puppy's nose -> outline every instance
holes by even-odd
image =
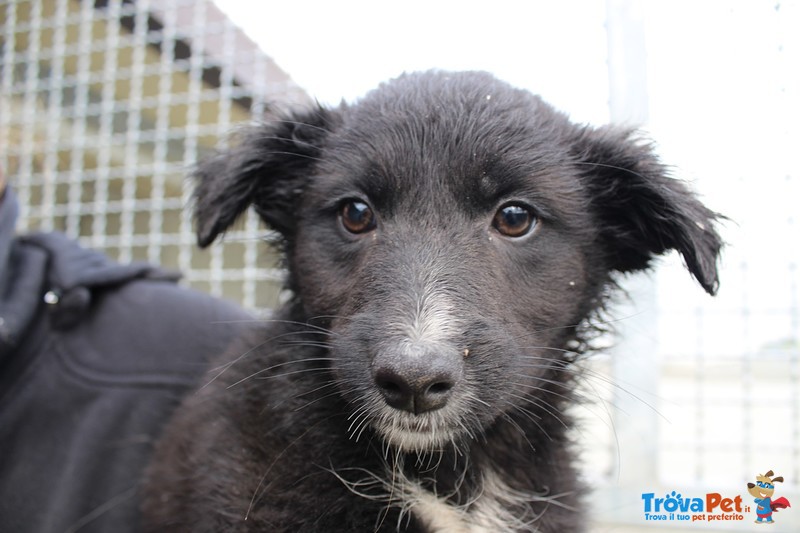
[[[460,379],[462,371],[460,362],[442,356],[428,354],[415,356],[377,357],[373,366],[373,373],[375,384],[389,406],[416,414],[432,411],[444,407],[449,399],[455,386]]]

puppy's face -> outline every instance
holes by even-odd
[[[315,176],[305,191],[300,211],[292,266],[299,294],[309,316],[331,316],[333,366],[342,390],[358,409],[352,429],[356,436],[367,423],[375,426],[388,441],[403,448],[427,449],[441,445],[463,434],[478,433],[500,414],[517,406],[530,411],[538,408],[522,399],[565,357],[561,350],[597,292],[602,273],[592,264],[595,235],[587,218],[588,201],[556,135],[543,133],[531,98],[519,93],[483,94],[439,93],[440,105],[412,92],[397,95],[394,103],[404,115],[380,112],[385,97],[378,92],[347,114],[340,132],[330,138]]]
[[[629,133],[579,128],[531,94],[516,90],[485,75],[425,73],[401,78],[379,88],[353,107],[323,110],[254,132],[236,151],[201,168],[198,211],[201,242],[210,242],[250,201],[286,238],[291,284],[308,318],[324,320],[330,329],[331,365],[340,390],[353,407],[351,433],[357,439],[368,426],[378,431],[387,442],[405,450],[429,450],[485,432],[496,418],[510,414],[522,415],[535,422],[558,417],[557,406],[568,393],[565,366],[571,361],[579,327],[601,303],[612,272],[646,268],[652,255],[677,247],[698,280],[711,292],[716,284],[715,258],[720,245],[709,213],[679,183],[669,179],[648,150],[630,139]]]

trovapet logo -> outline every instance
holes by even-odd
[[[641,494],[644,520],[649,521],[716,522],[721,521],[744,521],[748,514],[755,513],[755,524],[775,524],[773,515],[780,510],[790,508],[790,502],[784,497],[773,499],[775,491],[775,483],[782,483],[785,479],[781,476],[775,476],[771,469],[764,474],[757,475],[754,483],[747,483],[747,491],[753,498],[754,505],[750,504],[747,498],[740,495],[726,495],[716,492],[709,492],[703,495],[685,496],[674,490],[660,497],[653,492]]]
[[[741,496],[726,497],[719,493],[708,493],[701,497],[685,497],[675,490],[663,497],[656,497],[655,493],[642,493],[645,520],[652,521],[683,521],[687,522],[706,521],[739,521],[744,520],[744,513],[751,511],[748,505],[743,505]]]

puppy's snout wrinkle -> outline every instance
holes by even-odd
[[[401,350],[381,353],[375,360],[373,366],[373,378],[376,386],[388,405],[396,409],[406,411],[417,415],[439,409],[446,405],[461,378],[463,371],[462,364],[458,359],[440,351],[423,349],[405,353]]]

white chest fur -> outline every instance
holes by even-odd
[[[558,500],[567,494],[530,493],[516,490],[508,486],[496,472],[486,469],[482,471],[482,485],[480,493],[472,500],[462,505],[455,505],[448,501],[447,495],[437,495],[402,474],[402,468],[396,468],[393,472],[389,470],[384,477],[362,469],[353,469],[366,476],[356,481],[346,480],[339,471],[329,470],[353,493],[370,500],[383,502],[389,507],[399,508],[401,512],[398,521],[398,529],[409,513],[426,526],[429,531],[437,533],[485,533],[538,532],[537,521],[540,517],[533,513],[530,506],[531,502],[545,502],[549,505],[569,508]]]
[[[529,531],[536,531],[535,520],[529,516],[519,516],[519,509],[528,509],[527,504],[534,499],[542,497],[523,494],[508,487],[494,472],[485,471],[483,477],[483,489],[477,499],[462,507],[453,505],[446,500],[424,489],[417,483],[404,478],[402,490],[405,505],[417,519],[424,523],[433,532],[446,533],[495,533]]]

